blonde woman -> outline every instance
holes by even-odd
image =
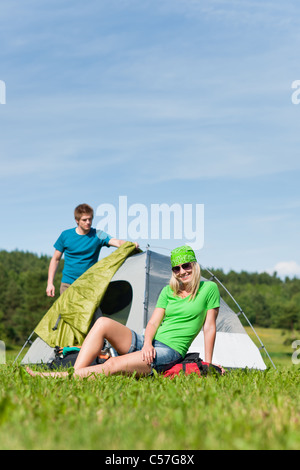
[[[216,332],[216,319],[219,311],[220,297],[217,285],[209,281],[201,281],[200,267],[196,259],[194,251],[186,245],[176,249],[171,252],[172,277],[168,286],[164,287],[158,299],[156,307],[143,335],[138,334],[127,327],[111,319],[104,317],[98,319],[88,334],[82,346],[74,367],[74,376],[91,377],[102,372],[106,375],[121,373],[132,373],[148,375],[154,369],[159,372],[166,370],[184,358],[192,342],[203,326],[205,351],[205,361],[211,363],[212,359]],[[105,337],[117,352],[118,356],[109,358],[104,364],[91,366],[90,365],[100,352],[103,346]],[[32,375],[57,376],[68,375],[67,372],[36,373],[27,367],[28,372]]]

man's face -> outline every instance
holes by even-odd
[[[89,232],[90,229],[92,225],[92,221],[93,219],[92,215],[86,214],[85,214],[78,220],[76,220],[79,229],[80,229],[84,232]]]

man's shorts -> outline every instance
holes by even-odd
[[[151,365],[151,369],[154,369],[158,372],[162,372],[167,369],[171,367],[182,360],[182,356],[178,352],[166,345],[154,339],[152,343],[156,351],[156,355],[152,364]],[[141,350],[144,344],[144,335],[137,334],[135,331],[131,330],[132,332],[132,342],[128,353],[130,353]]]
[[[61,283],[60,288],[60,294],[61,296],[63,292],[70,287],[71,284],[67,283]]]

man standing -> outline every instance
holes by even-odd
[[[55,251],[50,263],[48,273],[48,282],[46,292],[48,296],[53,297],[55,296],[54,278],[61,258],[64,253],[64,267],[60,290],[60,295],[79,277],[88,269],[98,261],[100,251],[103,246],[110,247],[120,247],[125,241],[113,238],[104,231],[96,231],[92,226],[92,222],[94,214],[93,210],[88,204],[81,204],[75,208],[74,215],[78,227],[63,231],[57,240],[54,245]]]

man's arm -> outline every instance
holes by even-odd
[[[47,296],[54,297],[55,294],[54,279],[62,254],[59,250],[55,250],[54,254],[50,262],[48,272],[48,282],[46,290]]]
[[[114,238],[111,238],[109,242],[108,243],[109,246],[117,247],[118,248],[126,242],[126,241]],[[135,243],[137,249],[138,247],[139,249],[139,246],[137,242],[132,242]]]

